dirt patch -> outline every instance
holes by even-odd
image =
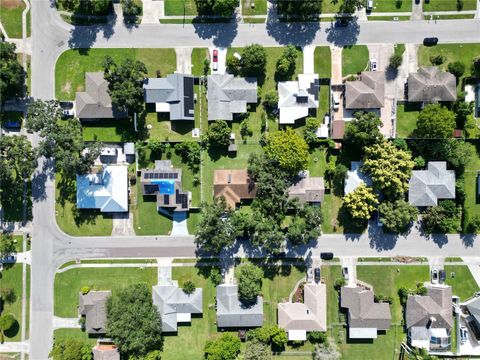
[[[71,82],[69,82],[65,83],[62,87],[62,92],[64,92],[69,93],[71,90]]]
[[[22,7],[24,6],[24,4],[22,0],[0,0],[0,7],[11,9],[13,8]]]

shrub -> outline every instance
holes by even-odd
[[[284,348],[288,341],[288,339],[287,334],[285,330],[280,328],[277,326],[272,326],[271,331],[271,339],[273,344],[280,348]]]
[[[461,77],[464,74],[465,70],[465,64],[459,61],[454,61],[456,62],[450,62],[448,65],[448,71],[454,75],[457,79]]]
[[[390,57],[389,62],[389,66],[395,69],[397,69],[402,65],[403,59],[402,55],[398,54],[394,54]]]
[[[83,286],[81,289],[81,293],[84,295],[88,294],[90,291],[90,287],[86,286]]]
[[[399,287],[398,293],[399,299],[402,306],[404,306],[406,305],[409,293],[409,291],[407,288],[403,287],[401,287],[400,289]]]
[[[426,287],[422,285],[423,286],[418,287],[416,291],[417,296],[418,295],[422,295],[422,296],[426,295],[428,291]]]
[[[418,168],[424,168],[426,163],[424,158],[422,156],[418,156],[413,159],[415,163],[415,167]]]
[[[472,65],[471,68],[472,76],[479,78],[480,78],[480,56],[476,56],[472,61]]]
[[[279,100],[278,93],[276,90],[271,90],[265,94],[264,105],[265,106],[272,109],[276,108]]]
[[[456,5],[457,11],[461,11],[462,10],[464,5],[463,0],[457,0]]]
[[[334,287],[337,291],[340,291],[342,286],[343,287],[346,283],[346,282],[344,278],[339,278],[335,280]]]
[[[223,279],[221,274],[218,268],[213,268],[210,272],[210,279],[215,286],[217,286],[221,283]]]
[[[196,289],[196,287],[194,283],[192,281],[188,280],[183,285],[182,291],[183,290],[185,294],[189,295],[194,293]]]
[[[245,140],[247,136],[251,136],[250,137],[254,134],[249,126],[249,124],[248,119],[245,119],[241,122],[240,127],[240,132],[242,139],[244,139]]]
[[[327,341],[328,337],[326,333],[324,332],[317,331],[313,331],[307,334],[309,335],[307,336],[308,340],[312,343],[323,343]]]
[[[430,62],[434,65],[441,65],[445,61],[445,57],[441,54],[438,54],[430,56]]]

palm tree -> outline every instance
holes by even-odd
[[[412,352],[409,355],[408,359],[411,360],[438,360],[438,357],[430,355],[426,349],[422,348],[413,348]]]
[[[14,316],[11,314],[8,314],[0,316],[0,343],[4,344],[4,332],[10,329],[16,321]]]

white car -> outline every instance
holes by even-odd
[[[460,329],[460,338],[461,344],[465,344],[468,340],[468,331],[466,327],[462,326]]]
[[[373,0],[367,0],[367,4],[366,9],[368,11],[372,11],[373,7]]]
[[[377,69],[377,60],[375,59],[371,59],[370,62],[370,70],[373,71],[377,71],[378,67]]]
[[[61,112],[63,113],[63,117],[65,118],[74,117],[74,110],[72,109],[65,109]]]
[[[431,274],[431,282],[434,283],[438,283],[438,271],[436,269],[432,269]]]
[[[339,94],[337,92],[333,92],[335,93],[332,93],[332,99],[333,107],[334,111],[337,111],[339,108],[340,103]]]

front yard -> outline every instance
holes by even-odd
[[[314,54],[314,65],[315,73],[318,73],[320,78],[331,78],[331,52],[330,47],[324,46],[316,46]]]
[[[261,15],[267,15],[267,0],[241,0],[242,8],[242,15],[246,16]],[[253,3],[254,7],[252,9],[252,5]]]
[[[372,12],[410,12],[412,9],[412,1],[406,0],[373,0],[373,8]]]
[[[458,1],[452,0],[431,0],[427,1],[423,1],[423,12],[442,11],[456,11],[460,10],[457,7]],[[461,3],[463,3],[462,11],[472,10],[476,10],[476,0],[461,0]]]
[[[197,11],[196,7],[195,0],[185,0],[181,1],[177,0],[165,0],[164,4],[165,10],[165,15],[170,16],[197,15]]]
[[[22,38],[22,13],[25,8],[25,3],[21,0],[0,0],[0,20],[9,38]],[[30,19],[27,15],[27,21]]]
[[[351,46],[344,46],[342,53],[342,72],[343,76],[354,75],[363,71],[367,69],[369,58],[369,53],[368,49],[366,45],[355,45]]]
[[[453,295],[459,296],[461,301],[463,301],[473,296],[476,292],[480,290],[467,265],[447,265],[443,268],[446,272],[446,284],[452,286]]]

